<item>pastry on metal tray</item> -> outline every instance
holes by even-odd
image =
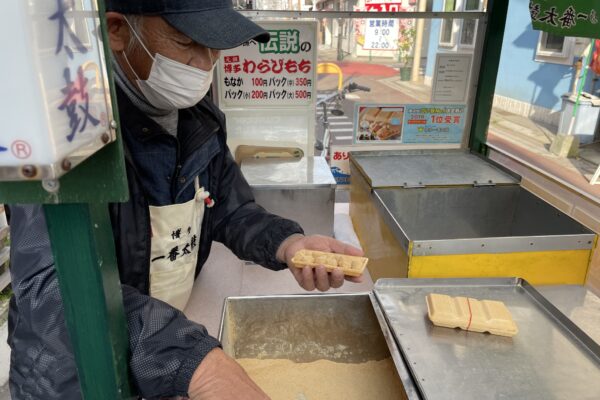
[[[341,254],[324,252],[313,250],[302,249],[297,252],[292,259],[292,261],[298,268],[311,267],[316,267],[322,265],[330,272],[337,268],[341,268],[345,275],[352,276],[360,276],[363,272],[369,259],[363,257],[353,256]]]
[[[451,297],[447,295],[433,293],[426,296],[426,300],[429,318],[435,325],[450,328],[458,328],[469,331],[482,332],[488,332],[495,335],[507,336],[512,337],[518,333],[518,329],[509,311],[503,302],[490,300],[477,300],[472,298],[462,297]]]

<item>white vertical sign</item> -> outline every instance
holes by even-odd
[[[0,85],[2,92],[0,99],[0,119],[3,125],[0,141],[0,180],[39,179],[53,179],[62,174],[59,164],[73,155],[72,166],[93,153],[114,138],[110,133],[109,125],[112,115],[102,44],[98,40],[99,25],[98,8],[95,0],[53,0],[41,1],[3,0],[3,21],[0,25],[0,37],[4,38],[3,49],[6,60],[0,64]],[[29,176],[20,175],[20,166],[30,166],[29,171],[35,171]]]
[[[472,54],[438,53],[436,59],[432,89],[432,103],[465,103],[467,94],[472,59]]]
[[[363,50],[398,50],[398,33],[399,31],[398,20],[392,19],[367,19],[365,26],[365,42],[363,46]]]

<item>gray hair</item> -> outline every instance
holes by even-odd
[[[125,16],[129,24],[129,29],[132,30],[132,28],[139,37],[139,38],[143,40],[143,34],[142,30],[143,26],[143,16],[136,14],[130,14]],[[126,50],[129,54],[139,46],[140,44],[134,33],[130,34],[129,42],[127,46]]]

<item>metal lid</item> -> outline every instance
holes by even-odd
[[[336,182],[327,163],[323,157],[304,157],[300,159],[290,158],[272,158],[258,159],[254,158],[244,159],[241,165],[241,171],[252,188],[280,188],[284,187],[293,188],[312,188],[322,186],[335,186]]]
[[[383,151],[351,152],[351,159],[374,189],[388,187],[406,187],[404,188],[435,186],[463,186],[467,185],[484,186],[516,184],[521,180],[478,156],[463,150],[407,150],[405,151]]]

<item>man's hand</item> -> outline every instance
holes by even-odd
[[[228,356],[219,348],[215,348],[206,355],[194,373],[189,388],[189,400],[269,400],[269,398],[250,378],[241,366]]]
[[[363,252],[359,249],[339,241],[330,237],[318,235],[304,236],[299,234],[290,236],[281,245],[277,253],[277,258],[282,261],[286,262],[290,270],[301,287],[310,292],[316,288],[320,291],[326,291],[332,288],[337,288],[342,286],[344,279],[357,283],[362,281],[362,276],[356,277],[345,276],[339,267],[329,274],[323,265],[315,268],[299,268],[295,267],[291,260],[297,251],[302,249],[306,249],[350,255],[355,256],[363,256]]]

